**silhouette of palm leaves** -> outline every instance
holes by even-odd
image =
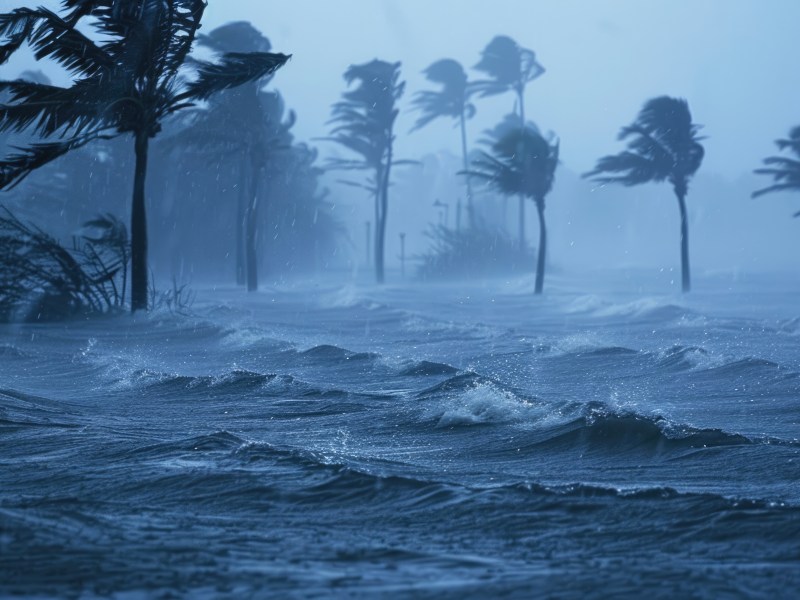
[[[412,101],[412,106],[421,113],[411,131],[419,130],[438,118],[447,117],[459,120],[463,116],[467,119],[472,118],[476,111],[475,106],[469,102],[469,97],[476,92],[469,84],[467,75],[460,63],[451,59],[443,59],[433,63],[423,72],[429,81],[440,85],[440,89],[436,91],[422,91],[417,93]]]
[[[619,140],[628,142],[628,149],[618,154],[604,157],[599,160],[594,170],[583,176],[602,183],[618,183],[627,186],[668,180],[685,193],[689,180],[701,166],[705,151],[700,143],[703,138],[697,136],[701,126],[693,124],[688,104],[685,100],[662,96],[647,102],[632,125],[623,128],[619,135]]]
[[[187,78],[181,73],[197,33],[206,3],[202,0],[177,0],[167,3],[156,0],[133,0],[126,2],[107,0],[63,0],[61,16],[44,8],[33,9],[21,8],[0,16],[0,65],[25,43],[30,45],[37,59],[51,58],[68,70],[74,79],[69,87],[17,80],[0,82],[0,90],[9,93],[9,101],[0,107],[0,131],[29,131],[43,138],[58,137],[57,141],[32,144],[0,162],[0,189],[13,187],[32,171],[64,154],[93,140],[142,131],[152,138],[160,129],[160,122],[169,115],[219,91],[231,88],[274,72],[288,60],[288,56],[265,52],[224,54],[216,62],[194,61],[194,75]],[[101,41],[93,41],[76,27],[83,17],[89,17]]]
[[[756,174],[772,176],[774,184],[757,191],[751,195],[755,198],[770,193],[785,191],[800,191],[800,126],[791,129],[788,138],[776,140],[776,144],[780,151],[787,150],[797,158],[792,158],[785,156],[772,156],[763,160],[765,167],[755,170]],[[793,216],[800,217],[800,211]]]

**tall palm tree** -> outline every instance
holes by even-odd
[[[559,144],[557,140],[548,140],[530,123],[521,128],[516,127],[506,131],[504,135],[492,143],[490,152],[482,151],[478,157],[473,159],[471,173],[474,177],[484,180],[505,195],[516,195],[533,201],[537,209],[540,229],[535,288],[535,293],[540,295],[543,291],[547,244],[547,232],[544,213],[546,196],[552,189],[559,158]]]
[[[776,144],[780,151],[789,150],[797,158],[791,158],[784,156],[774,156],[763,159],[766,167],[758,169],[754,173],[772,176],[773,180],[773,185],[757,191],[752,194],[753,198],[759,197],[765,194],[782,191],[800,191],[800,125],[790,131],[788,139],[777,140]],[[793,216],[800,217],[800,211]]]
[[[522,47],[509,36],[495,36],[482,52],[480,61],[473,68],[487,75],[488,79],[476,81],[473,85],[475,90],[482,97],[492,96],[510,92],[515,93],[520,128],[526,127],[525,100],[525,91],[528,84],[545,73],[545,69],[537,60],[534,51]],[[521,251],[525,249],[525,197],[521,195],[519,199],[519,242]]]
[[[663,96],[649,100],[644,106],[633,124],[622,129],[619,135],[619,140],[628,140],[628,149],[618,154],[604,157],[599,160],[594,170],[583,176],[602,183],[619,183],[628,187],[645,183],[667,181],[672,185],[679,205],[681,224],[681,248],[682,288],[684,292],[691,291],[688,232],[688,218],[686,204],[689,182],[701,165],[704,157],[704,149],[700,142],[703,138],[698,136],[701,126],[693,123],[688,103],[684,100]]]
[[[365,170],[372,173],[366,185],[355,184],[366,189],[374,196],[376,225],[374,238],[376,279],[378,283],[384,283],[384,253],[389,191],[392,167],[408,161],[396,161],[393,154],[394,128],[399,111],[397,104],[405,89],[405,82],[400,81],[400,62],[392,63],[376,59],[367,63],[349,67],[344,76],[348,85],[357,84],[355,88],[345,92],[342,100],[333,105],[330,123],[334,125],[328,140],[336,142],[359,156],[359,159],[338,159],[331,162],[331,167],[348,170]]]
[[[261,78],[283,66],[289,57],[265,52],[224,54],[217,62],[194,61],[194,77],[185,78],[181,73],[198,31],[206,4],[204,0],[130,0],[123,2],[112,0],[62,0],[62,16],[45,9],[20,8],[0,16],[0,36],[6,40],[0,47],[0,65],[26,42],[31,46],[37,59],[52,58],[71,73],[73,80],[69,88],[21,81],[0,81],[0,90],[7,90],[11,96],[10,103],[0,106],[0,130],[21,132],[29,129],[41,137],[58,139],[35,143],[0,162],[0,190],[13,187],[35,169],[94,140],[132,134],[136,158],[131,221],[131,311],[148,309],[147,236],[145,193],[149,140],[158,134],[164,119],[177,111],[209,98],[215,93]],[[80,30],[86,23],[98,32],[100,41],[91,40]]]
[[[452,59],[443,59],[433,63],[423,72],[429,81],[442,85],[438,91],[419,91],[411,103],[421,114],[411,131],[415,131],[427,125],[434,120],[441,117],[449,117],[458,120],[460,126],[464,172],[469,171],[466,121],[475,115],[477,109],[470,101],[470,96],[476,91],[469,84],[467,75],[460,63]],[[470,177],[466,174],[467,208],[470,227],[474,227],[473,195]]]

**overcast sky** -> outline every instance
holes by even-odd
[[[420,72],[434,60],[451,56],[471,68],[477,61],[481,50],[496,33],[510,35],[522,45],[533,49],[548,72],[528,87],[527,112],[542,128],[555,131],[561,138],[564,165],[579,172],[589,169],[598,156],[620,149],[614,139],[620,127],[631,121],[646,98],[663,94],[685,97],[708,138],[705,170],[733,179],[757,166],[761,158],[774,150],[773,141],[800,122],[800,36],[796,35],[800,14],[800,0],[293,0],[284,3],[261,0],[210,0],[205,19],[209,29],[230,20],[249,19],[271,39],[276,50],[294,54],[294,59],[274,81],[299,113],[298,132],[304,138],[324,133],[330,104],[337,100],[344,87],[342,74],[348,65],[376,58],[401,61],[408,84],[406,107],[412,93],[426,86]],[[458,137],[448,123],[436,123],[424,132],[400,138],[401,154],[416,155],[446,147],[458,151]],[[513,107],[513,98],[505,96],[478,102],[479,114],[471,125],[473,135],[481,132]],[[402,116],[401,132],[407,131],[414,119],[408,112]]]
[[[734,179],[756,167],[763,156],[773,152],[773,141],[800,122],[800,37],[796,33],[800,15],[800,0],[295,0],[276,2],[265,0],[210,0],[205,17],[205,31],[232,20],[250,20],[272,40],[275,50],[293,54],[293,60],[273,82],[300,115],[296,130],[300,139],[325,135],[330,106],[345,88],[341,73],[351,64],[378,58],[403,62],[403,73],[408,82],[405,109],[413,93],[427,86],[420,72],[434,60],[451,56],[471,68],[477,61],[481,50],[494,35],[507,34],[534,51],[548,72],[527,88],[527,114],[543,128],[561,136],[563,165],[578,173],[590,169],[598,156],[620,149],[614,139],[620,127],[632,121],[644,100],[663,93],[688,98],[696,121],[705,125],[707,156],[703,170]],[[406,109],[400,123],[399,153],[409,158],[443,149],[459,150],[457,134],[447,122],[434,123],[426,131],[406,136],[414,118]],[[474,138],[514,107],[511,95],[478,101],[478,115],[469,127]],[[30,59],[19,59],[1,68],[4,77],[31,66]],[[0,7],[7,9],[26,4],[18,0],[0,0]]]

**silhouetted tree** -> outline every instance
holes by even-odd
[[[477,81],[473,84],[476,91],[483,97],[491,96],[511,92],[515,94],[520,128],[526,126],[525,101],[525,91],[527,84],[541,76],[546,70],[539,64],[533,51],[522,47],[514,40],[507,36],[495,36],[482,52],[481,59],[474,68],[486,75],[490,79]],[[525,247],[525,196],[519,196],[519,243],[522,251]]]
[[[773,185],[757,191],[752,194],[754,199],[768,193],[784,191],[800,191],[800,125],[790,131],[788,139],[777,140],[776,144],[780,151],[789,150],[797,158],[791,158],[784,156],[774,156],[764,159],[765,168],[755,170],[756,174],[768,175],[773,178]],[[800,211],[793,215],[800,218]]]
[[[409,161],[396,161],[393,154],[394,128],[398,112],[397,103],[404,91],[405,82],[400,82],[400,62],[391,63],[376,59],[368,63],[349,67],[344,76],[348,86],[357,83],[355,88],[344,93],[341,101],[333,105],[331,122],[334,126],[328,140],[336,142],[358,155],[359,160],[338,159],[331,162],[334,168],[353,170],[367,170],[373,172],[367,185],[355,184],[373,193],[375,201],[375,259],[376,279],[378,283],[384,283],[384,253],[389,191],[392,166]]]
[[[472,175],[487,182],[505,195],[516,195],[533,200],[536,205],[540,229],[535,286],[535,294],[541,294],[543,290],[547,243],[547,233],[544,213],[546,196],[552,189],[559,158],[559,143],[554,140],[547,140],[533,125],[527,124],[521,128],[513,128],[491,145],[491,152],[482,151],[478,157],[472,160]]]
[[[75,78],[70,88],[22,81],[4,81],[0,87],[12,94],[10,103],[0,107],[0,130],[22,131],[30,128],[42,138],[58,137],[57,141],[35,143],[0,162],[0,189],[12,187],[35,169],[94,140],[130,133],[134,138],[136,159],[131,222],[131,307],[133,311],[146,309],[148,304],[147,241],[145,186],[149,140],[160,132],[162,120],[173,113],[212,96],[216,92],[238,86],[274,72],[288,60],[288,55],[265,53],[228,53],[214,63],[194,61],[195,78],[189,79],[179,76],[196,36],[206,4],[203,0],[129,0],[125,2],[110,0],[62,0],[62,17],[48,10],[22,8],[0,15],[0,34],[6,41],[0,48],[0,65],[26,42],[32,47],[37,59],[50,57],[67,69]],[[100,41],[91,40],[80,30],[84,20],[98,31]]]
[[[476,114],[476,107],[468,100],[475,91],[469,84],[467,75],[459,62],[451,59],[442,59],[429,66],[424,72],[428,80],[441,85],[439,91],[422,91],[417,93],[412,103],[416,109],[422,113],[411,131],[418,130],[439,117],[448,117],[458,120],[460,126],[464,172],[468,172],[468,152],[466,122]],[[466,174],[467,206],[470,227],[474,227],[474,218],[473,195],[470,177]]]
[[[685,293],[691,289],[688,238],[688,216],[685,202],[690,180],[700,167],[704,156],[704,149],[700,142],[703,138],[697,136],[701,126],[693,123],[688,103],[684,100],[663,96],[648,100],[633,124],[622,129],[619,135],[620,140],[628,140],[628,149],[618,154],[604,157],[599,160],[595,169],[583,176],[602,183],[619,183],[628,187],[645,183],[667,181],[672,185],[679,204],[681,224],[681,246],[682,288]]]
[[[211,110],[204,112],[208,118],[197,125],[205,132],[199,136],[212,143],[236,138],[233,156],[240,164],[240,180],[238,188],[236,236],[236,269],[237,285],[247,285],[249,292],[257,289],[257,268],[254,224],[257,216],[259,199],[247,196],[255,191],[253,183],[259,172],[259,167],[253,165],[257,159],[266,158],[266,146],[270,141],[263,122],[263,108],[260,102],[259,92],[268,82],[272,74],[223,92],[211,99]],[[226,24],[198,37],[198,43],[218,54],[233,52],[268,52],[272,49],[270,41],[249,22],[240,21]],[[248,257],[255,263],[252,267],[247,264]]]
[[[209,102],[209,106],[192,111],[178,134],[172,138],[170,145],[177,147],[191,147],[210,158],[231,160],[238,165],[239,175],[236,234],[237,283],[247,285],[248,291],[256,291],[258,287],[258,263],[257,238],[260,207],[262,201],[264,178],[268,169],[275,168],[281,152],[287,152],[293,139],[289,131],[296,120],[292,111],[285,116],[285,105],[279,94],[262,90],[272,74],[268,73],[263,77],[217,95]],[[271,49],[270,41],[248,22],[233,22],[214,30],[208,35],[198,37],[198,43],[222,55],[232,52],[265,52]]]

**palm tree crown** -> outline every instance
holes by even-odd
[[[791,130],[787,139],[776,140],[776,144],[781,151],[788,150],[797,158],[792,158],[785,156],[774,156],[764,159],[765,168],[756,169],[755,173],[773,177],[773,185],[767,187],[752,193],[753,198],[769,193],[784,191],[800,191],[800,125]],[[793,216],[800,217],[800,211]]]
[[[216,62],[192,61],[194,73],[188,77],[184,70],[206,6],[205,0],[125,0],[61,0],[63,17],[44,8],[34,9],[22,8],[0,15],[0,37],[6,40],[0,47],[0,65],[26,42],[31,46],[37,59],[51,58],[68,70],[74,78],[69,88],[23,81],[0,81],[0,91],[9,92],[10,100],[0,107],[0,131],[31,132],[43,138],[58,137],[57,141],[35,143],[0,162],[0,189],[13,187],[34,170],[74,149],[96,140],[131,133],[135,140],[136,163],[131,223],[132,257],[131,309],[147,309],[147,244],[145,203],[144,199],[149,139],[160,131],[162,121],[177,111],[209,98],[216,92],[236,87],[272,73],[286,63],[288,56],[264,52],[223,54]],[[85,20],[96,30],[100,41],[94,41],[80,31],[79,26]]]
[[[423,72],[428,80],[441,86],[438,91],[422,91],[417,93],[412,102],[413,107],[421,113],[414,126],[412,131],[418,130],[438,118],[445,117],[460,119],[462,114],[468,119],[473,117],[476,111],[474,104],[469,102],[470,96],[476,91],[470,87],[467,75],[460,63],[452,59],[443,59],[433,63]]]
[[[647,102],[632,125],[622,128],[618,140],[628,141],[628,150],[601,158],[594,170],[584,175],[602,183],[618,183],[629,186],[652,182],[670,181],[677,193],[687,194],[689,181],[703,163],[704,149],[700,142],[703,138],[697,136],[701,126],[693,123],[688,104],[685,100],[662,96]]]
[[[523,95],[526,85],[544,74],[545,68],[538,62],[535,54],[532,50],[521,47],[518,43],[508,36],[495,36],[482,52],[481,60],[475,65],[475,69],[486,74],[488,79],[475,82],[474,87],[483,97],[502,94],[511,91],[517,93],[520,104],[519,109],[523,121],[525,120]]]
[[[469,101],[475,90],[468,81],[467,75],[460,63],[452,59],[442,59],[431,64],[424,72],[428,80],[440,86],[439,90],[418,92],[412,102],[413,106],[421,113],[412,130],[418,130],[438,118],[447,117],[458,120],[461,133],[463,167],[464,171],[468,171],[468,153],[466,121],[475,115],[477,108]],[[468,215],[470,226],[474,228],[474,213],[472,188],[470,178],[467,174],[466,179]]]
[[[472,175],[487,182],[505,195],[522,195],[529,199],[543,203],[546,196],[552,189],[559,158],[559,143],[545,138],[534,125],[529,123],[522,127],[512,127],[507,129],[503,135],[491,143],[491,152],[482,151],[472,162]]]

